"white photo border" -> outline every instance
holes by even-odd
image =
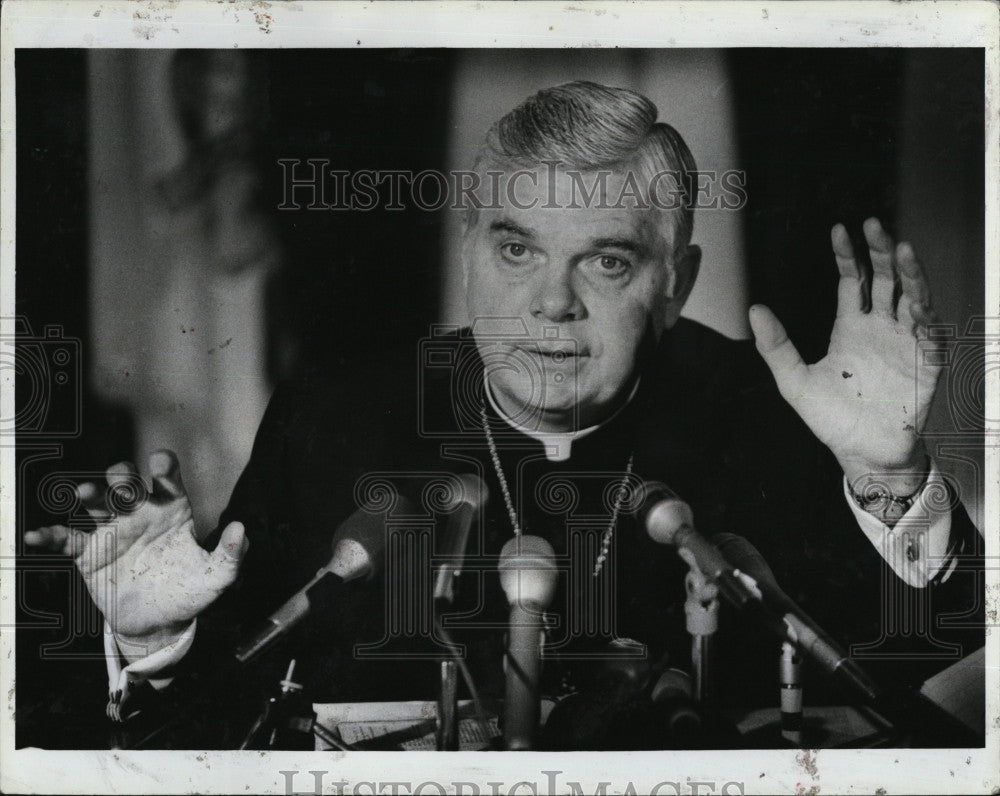
[[[161,2],[13,0],[4,3],[0,20],[0,175],[0,316],[8,328],[14,316],[15,142],[14,56],[16,48],[163,48],[592,47],[596,48],[757,47],[983,47],[986,54],[985,244],[987,332],[995,338],[1000,310],[1000,229],[997,210],[1000,185],[1000,128],[998,124],[1000,6],[987,2],[713,2],[436,2],[274,2],[175,0]],[[7,695],[0,716],[0,788],[3,792],[118,793],[314,793],[316,771],[322,771],[323,792],[393,792],[376,786],[406,779],[413,789],[420,782],[440,783],[451,792],[508,793],[529,793],[533,782],[538,793],[563,792],[575,781],[588,793],[606,781],[608,793],[648,793],[659,783],[678,782],[690,792],[723,792],[727,782],[732,793],[990,793],[1000,788],[1000,655],[997,634],[987,629],[987,740],[985,749],[771,750],[746,752],[684,751],[589,753],[323,753],[204,751],[58,751],[14,748],[14,578],[0,580],[0,690]],[[0,557],[9,562],[15,557],[14,448],[0,446]],[[986,556],[1000,559],[1000,450],[986,446]],[[13,418],[13,372],[0,373],[0,415]],[[996,615],[1000,594],[1000,568],[987,571],[987,616]],[[986,418],[1000,417],[1000,381],[986,380]],[[676,792],[661,784],[660,793]]]

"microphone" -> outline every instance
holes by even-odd
[[[782,645],[779,667],[779,682],[780,690],[779,699],[781,722],[781,734],[784,739],[794,746],[802,748],[803,704],[803,697],[801,657],[793,644],[785,640]]]
[[[542,730],[541,747],[547,751],[631,749],[644,743],[651,736],[643,722],[647,707],[645,703],[652,670],[644,645],[632,639],[616,638],[606,646],[607,654],[591,671],[584,670],[580,690],[562,698],[551,711]]]
[[[651,696],[652,703],[656,706],[657,720],[661,729],[665,731],[674,748],[692,748],[697,746],[704,734],[703,718],[694,699],[694,684],[690,675],[672,667],[662,674],[653,689]]]
[[[542,614],[554,596],[557,578],[554,552],[548,541],[536,536],[520,535],[512,538],[502,548],[498,567],[501,585],[511,606],[508,647],[505,661],[506,681],[504,727],[504,742],[507,750],[529,750],[533,748],[539,721],[539,686],[542,665],[541,651],[544,628]]]
[[[296,593],[259,626],[233,651],[239,663],[246,663],[286,634],[309,614],[315,604],[332,602],[341,594],[346,583],[373,575],[381,564],[385,545],[385,528],[382,513],[375,513],[363,507],[356,511],[336,529],[333,540],[333,554],[328,563],[321,568],[310,582]],[[406,514],[408,501],[400,495],[399,500]]]
[[[786,633],[784,625],[776,615],[767,610],[751,589],[737,575],[734,567],[722,554],[718,548],[695,530],[690,506],[679,498],[664,484],[657,482],[647,482],[642,485],[643,499],[635,515],[655,542],[675,546],[681,558],[691,566],[696,566],[710,582],[715,583],[721,596],[739,610],[750,615],[768,629],[782,637]]]
[[[745,538],[733,534],[721,533],[714,536],[718,548],[731,564],[754,581],[764,603],[783,617],[782,638],[799,648],[831,676],[870,702],[877,702],[881,695],[879,687],[816,622],[809,617],[779,586],[770,567],[757,549]]]
[[[438,565],[433,594],[435,607],[443,603],[449,605],[453,604],[455,595],[455,578],[460,575],[468,543],[470,532],[489,496],[488,488],[482,479],[472,474],[464,474],[458,477],[459,488],[450,506],[450,514],[445,530],[444,560]]]

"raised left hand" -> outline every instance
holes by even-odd
[[[899,490],[915,491],[923,482],[927,470],[926,452],[920,437],[941,368],[917,358],[917,341],[926,337],[926,326],[936,321],[925,276],[909,243],[895,243],[876,218],[869,218],[863,226],[873,268],[870,278],[861,270],[845,227],[840,223],[831,230],[832,245],[840,274],[837,311],[827,355],[815,364],[806,365],[775,315],[764,305],[751,306],[750,321],[758,350],[771,370],[782,395],[816,435],[836,455],[851,485],[864,487],[867,475],[877,480],[889,476]]]

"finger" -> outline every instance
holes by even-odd
[[[855,258],[853,246],[844,224],[839,223],[831,229],[831,243],[840,276],[838,287],[838,302],[837,315],[841,316],[851,312],[863,311],[866,307],[866,285]]]
[[[249,541],[246,537],[244,525],[239,522],[232,522],[225,528],[215,549],[210,556],[210,561],[206,577],[215,587],[221,589],[227,587],[235,580],[239,566],[249,547]]]
[[[932,325],[941,323],[940,318],[931,306],[917,301],[911,301],[907,303],[907,309],[912,326],[911,330],[914,336],[920,339],[928,339],[928,327]],[[943,347],[945,341],[941,340],[939,344]]]
[[[161,500],[170,500],[185,496],[185,491],[181,477],[179,461],[174,451],[163,449],[153,452],[149,457],[149,467],[152,483],[152,494],[154,498]]]
[[[907,307],[912,302],[930,307],[930,289],[923,270],[917,259],[912,246],[907,242],[901,242],[896,248],[896,256],[901,289],[900,305]]]
[[[108,509],[106,501],[105,491],[92,482],[85,482],[76,486],[76,495],[82,506],[93,520],[100,524],[108,522],[112,518],[112,514]]]
[[[831,229],[831,242],[840,275],[844,277],[860,278],[861,274],[856,261],[852,243],[845,227],[842,223],[838,223]]]
[[[758,304],[750,308],[749,319],[758,350],[773,374],[780,392],[791,404],[801,395],[803,381],[807,372],[806,366],[794,345],[790,340],[782,324],[768,307]]]
[[[90,536],[80,530],[60,525],[55,525],[31,530],[26,532],[23,537],[26,544],[32,547],[58,553],[76,558],[81,555]]]
[[[142,505],[148,496],[148,491],[132,462],[123,461],[110,466],[106,471],[106,479],[109,486],[107,503],[112,510],[119,513],[125,513],[134,511]]]
[[[138,471],[133,463],[126,461],[122,461],[108,467],[106,471],[106,476],[109,486],[113,486],[131,481],[138,477]]]
[[[868,244],[873,273],[871,292],[871,305],[873,310],[886,314],[892,314],[894,306],[893,299],[896,277],[893,239],[885,230],[877,218],[869,218],[864,222],[863,229]]]

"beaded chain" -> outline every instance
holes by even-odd
[[[490,454],[499,483],[515,538],[519,537],[522,532],[513,503],[510,490],[502,468],[497,447],[490,428],[484,400],[480,406],[480,412],[483,430],[486,438]],[[625,473],[616,494],[611,518],[602,538],[601,549],[595,563],[593,578],[598,577],[607,558],[620,511],[626,495],[628,482],[633,470],[634,452],[629,455]]]

